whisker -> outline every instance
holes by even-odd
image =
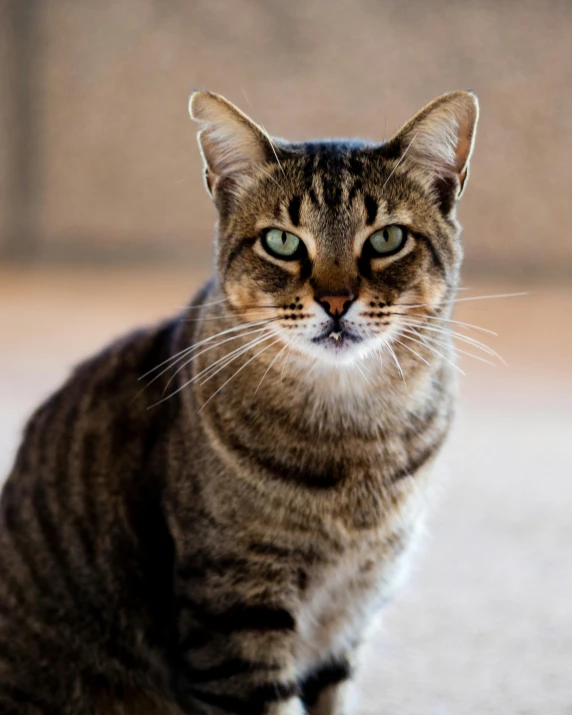
[[[231,332],[235,332],[243,330],[247,330],[253,327],[261,325],[265,325],[273,321],[273,319],[264,319],[264,320],[240,324],[240,325],[231,327],[212,336],[210,336],[184,349],[178,353],[168,358],[138,378],[140,381],[160,368],[164,365],[172,361],[179,356],[186,352],[189,352],[199,348],[203,345]]]
[[[179,373],[201,355],[226,343],[255,333],[266,332],[267,328],[265,326],[250,331],[231,336],[214,344],[209,345],[199,352],[194,354],[180,366],[177,369],[169,379],[164,389],[164,393],[166,391],[171,383]],[[157,379],[174,365],[171,365],[154,378],[155,381]]]
[[[395,353],[389,342],[385,342],[384,344],[388,349],[394,360],[403,381],[405,385],[406,383],[403,371]]]
[[[175,372],[170,379],[165,387],[166,390],[174,377],[197,357],[202,354],[211,350],[225,343],[243,336],[249,335],[255,332],[259,332],[266,329],[266,327],[254,330],[249,330],[242,332],[220,341],[208,344],[206,348],[198,353],[193,354],[195,347],[199,347],[201,343],[192,346],[182,351],[186,354],[181,355],[175,359],[171,360],[170,364],[153,377],[145,386],[142,391],[146,389],[155,382],[163,375],[183,360],[185,361]]]
[[[193,380],[192,378],[185,382],[172,392],[165,396],[160,400],[147,408],[147,409],[151,409],[161,404],[167,400],[173,397],[179,393],[187,387]]]
[[[287,361],[291,354],[293,348],[291,347],[290,347],[287,354],[285,355],[284,360],[281,371],[281,384],[283,383],[284,371]]]
[[[504,358],[496,351],[480,341],[474,338],[465,335],[457,331],[449,331],[455,341],[459,341],[484,352],[489,355],[497,359],[507,368],[508,364]]]
[[[400,340],[399,339],[394,337],[393,340],[397,343],[401,345],[412,353],[427,365],[430,366],[430,362],[418,353],[405,343]]]
[[[262,124],[259,124],[268,141],[273,152],[279,167],[283,175],[286,179],[286,175],[278,157],[275,147],[274,142],[265,128]]]
[[[274,363],[286,349],[288,346],[287,342],[278,353],[274,357],[268,366],[253,395],[252,399],[253,401],[255,397],[265,378],[272,367]]]
[[[527,291],[522,291],[520,292],[509,293],[503,294],[496,294],[479,296],[469,297],[464,297],[453,300],[454,303],[480,300],[491,299],[498,299],[516,297],[526,296],[530,293]]]
[[[399,325],[403,325],[432,332],[446,336],[451,336],[460,341],[468,344],[486,353],[495,357],[506,366],[507,364],[505,360],[494,350],[480,341],[472,337],[463,334],[455,330],[436,327],[405,320],[406,321],[400,321]]]
[[[284,189],[274,177],[268,172],[261,167],[259,165],[257,168],[276,184],[281,190],[285,195],[286,193]]]
[[[259,126],[262,131],[270,145],[275,156],[277,162],[283,174],[286,179],[286,175],[282,166],[279,160],[277,153],[276,154],[274,143],[270,135],[264,126],[259,122]],[[252,108],[253,106],[246,94],[245,90],[243,88],[242,92],[246,100]]]
[[[212,394],[202,406],[199,410],[199,414],[219,392],[232,380],[244,369],[254,360],[258,357],[264,352],[280,341],[282,339],[278,338],[258,352],[248,360],[229,378]]]
[[[470,352],[464,350],[456,346],[453,346],[452,349],[455,353],[470,357],[476,360],[491,366],[493,367],[497,367],[497,364],[480,356],[474,354]],[[439,342],[438,344],[442,345],[444,344]],[[432,342],[438,342],[433,340]]]
[[[383,185],[381,190],[383,190],[405,157],[410,148],[415,140],[418,133],[416,133],[402,155],[397,163],[390,173],[387,179]]]
[[[209,317],[193,318],[182,319],[186,322],[210,322],[217,321],[228,320],[235,316],[229,314],[218,316]]]
[[[211,365],[203,370],[190,381],[193,382],[198,382],[202,385],[209,381],[213,377],[228,366],[232,362],[243,354],[247,352],[253,347],[275,335],[269,331],[267,335],[259,336],[248,342],[245,346],[241,346],[225,356],[216,361]]]
[[[356,365],[355,365],[358,371],[359,371],[366,382],[367,384],[371,386],[371,383],[367,376],[365,374],[361,367],[356,362]]]
[[[455,320],[429,315],[419,315],[407,312],[403,313],[398,313],[390,310],[387,315],[395,315],[417,319],[422,321],[427,320],[432,320],[440,322],[450,323],[456,325],[493,335],[498,337],[498,333],[489,329],[462,321]]]
[[[259,310],[269,310],[278,308],[274,305],[257,305],[253,306],[244,306],[240,311],[238,310],[231,312],[227,312],[220,315],[196,318],[182,318],[183,322],[198,322],[236,318],[244,316],[251,312]],[[279,317],[275,318],[279,320]]]
[[[197,310],[206,307],[220,304],[226,302],[230,298],[226,297],[222,299],[215,301],[203,303],[196,305],[191,305],[181,306],[181,309],[185,311],[192,310]]]
[[[216,365],[225,360],[231,355],[233,355],[245,348],[246,346],[242,345],[218,359],[213,363],[202,370],[199,374],[205,373]],[[165,393],[169,385],[180,371],[193,362],[194,356],[177,370],[177,371],[169,380],[164,390]],[[197,375],[191,378],[188,382],[194,382],[198,379]],[[255,340],[256,340],[261,336],[257,336],[247,343],[248,346]],[[213,347],[217,347],[225,341],[221,341],[222,342],[217,344]],[[263,328],[256,332],[264,332]],[[201,354],[208,351],[204,350]]]
[[[525,296],[529,293],[525,291],[526,292],[520,292],[501,294],[496,294],[479,296],[458,298],[448,301],[442,301],[439,305],[455,304],[461,302],[473,301],[489,299],[496,299]],[[435,307],[428,304],[409,304],[401,303],[400,306],[413,308],[430,307]]]
[[[443,359],[462,374],[465,375],[464,371],[457,365],[452,361],[432,346],[426,343],[423,338],[419,333],[406,329],[408,333],[403,335],[406,339],[411,340],[425,347],[435,354]],[[412,337],[414,333],[417,337]]]
[[[145,389],[154,383],[163,375],[183,360],[186,360],[175,372],[167,384],[166,388],[175,376],[186,366],[192,362],[195,358],[204,353],[216,348],[225,343],[243,336],[249,335],[255,332],[259,332],[267,328],[261,328],[251,331],[247,331],[234,335],[229,338],[213,343],[207,344],[206,348],[197,353],[194,353],[195,345],[186,350],[185,354],[174,360],[150,380],[143,389]]]
[[[222,315],[207,317],[196,318],[192,318],[184,319],[184,322],[209,322],[214,321],[227,320],[245,315],[245,313],[228,313]]]
[[[194,346],[192,345],[185,348],[171,356],[154,367],[139,377],[137,381],[141,381],[164,365],[168,363],[173,363],[173,364],[177,362],[177,358],[181,359],[192,350]]]
[[[457,353],[472,357],[474,359],[495,367],[497,366],[497,364],[480,356],[475,355],[460,348],[455,346],[448,345],[448,344],[433,337],[428,336],[424,336],[425,340],[436,344],[446,348],[450,347],[455,353]]]

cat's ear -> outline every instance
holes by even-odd
[[[229,177],[236,179],[242,174],[248,173],[253,167],[271,161],[273,157],[271,141],[266,132],[226,99],[219,95],[205,91],[192,92],[189,102],[189,111],[191,118],[199,123],[198,141],[204,163],[205,181],[208,192],[213,194],[219,181],[224,178]]]
[[[454,91],[439,97],[426,106],[390,140],[389,144],[398,150],[399,157],[409,166],[413,165],[416,169],[426,173],[445,205],[451,204],[462,194],[468,175],[470,158],[473,148],[479,112],[479,104],[476,96],[471,91]]]

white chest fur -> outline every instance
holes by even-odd
[[[431,470],[428,465],[413,478],[403,480],[399,487],[401,493],[400,508],[392,510],[379,529],[356,533],[343,551],[327,563],[317,565],[309,575],[308,584],[299,604],[296,619],[297,625],[296,664],[299,675],[303,676],[329,659],[350,654],[359,643],[367,626],[381,606],[391,599],[407,573],[410,554],[423,532]]]
[[[297,615],[297,631],[296,664],[300,675],[306,673],[330,658],[350,653],[358,642],[365,627],[384,602],[389,599],[407,560],[405,550],[389,558],[377,557],[372,551],[371,540],[367,544],[347,551],[337,560],[327,566],[317,567],[311,578]]]

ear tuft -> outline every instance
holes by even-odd
[[[420,169],[425,169],[439,180],[455,179],[457,185],[456,198],[461,195],[468,173],[468,166],[473,148],[479,112],[478,98],[470,91],[454,91],[437,98],[423,109],[398,132],[391,142],[397,142],[401,148],[401,157],[407,155],[409,162],[415,162]]]
[[[205,176],[208,190],[212,194],[219,179],[244,173],[257,164],[265,163],[272,158],[270,140],[263,130],[231,103],[219,95],[206,91],[196,91],[191,94],[189,102],[190,117],[200,125],[198,140],[205,167]]]

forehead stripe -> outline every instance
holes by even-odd
[[[300,196],[294,196],[290,201],[288,207],[288,212],[292,225],[298,226],[300,222],[300,205],[301,201]]]
[[[357,178],[354,182],[350,189],[348,196],[348,203],[351,204],[359,192],[362,190],[363,186],[361,179]]]
[[[309,195],[310,200],[315,207],[318,208],[320,207],[320,203],[313,188],[314,187],[311,187],[308,192],[308,197]]]
[[[378,206],[377,202],[374,197],[369,194],[364,194],[364,200],[367,217],[366,222],[367,225],[371,225],[375,222],[377,215],[378,210]]]

